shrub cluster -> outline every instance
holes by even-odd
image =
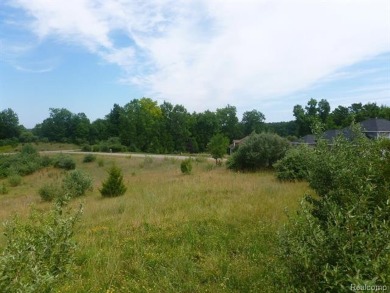
[[[87,154],[83,159],[83,163],[87,163],[96,161],[96,159],[97,159],[95,155],[91,154]]]
[[[51,292],[67,278],[70,276],[75,265],[75,257],[76,244],[73,239],[74,229],[75,225],[81,214],[81,209],[74,214],[64,210],[63,206],[57,202],[52,211],[48,214],[33,212],[28,220],[23,221],[16,218],[6,224],[5,231],[5,235],[7,239],[6,245],[0,256],[0,292]]]
[[[340,136],[330,148],[326,142],[320,142],[314,152],[308,178],[309,184],[316,193],[316,196],[306,196],[301,205],[301,209],[298,215],[290,219],[289,223],[281,233],[281,257],[287,270],[286,278],[291,290],[306,292],[334,292],[349,291],[351,285],[385,285],[390,283],[390,264],[389,260],[390,246],[390,183],[388,170],[390,163],[390,142],[376,141],[365,138],[359,130],[355,130],[353,139],[349,141]]]
[[[87,191],[92,189],[92,179],[89,175],[82,171],[78,170],[72,170],[67,173],[63,181],[63,188],[65,192],[66,195],[71,198],[78,197],[84,195]]]
[[[308,146],[304,145],[300,145],[289,149],[283,158],[275,163],[274,166],[276,173],[276,177],[280,180],[290,181],[294,181],[309,180],[309,175],[310,165],[313,161],[314,149]]]
[[[268,133],[263,133],[259,134],[253,133],[233,154],[228,160],[227,163],[228,168],[235,170],[254,171],[266,168],[272,167],[273,164],[284,156],[289,147],[289,142],[276,134]]]
[[[96,144],[92,146],[83,146],[82,150],[84,151],[103,152],[126,152],[127,150],[126,146],[122,145],[119,138],[117,137],[112,137],[107,140],[103,141],[102,141],[98,144]]]
[[[22,147],[22,149],[20,153],[13,155],[0,155],[0,178],[4,178],[13,175],[18,175],[23,176],[31,174],[43,167],[47,166],[47,160],[45,157],[41,157],[34,147],[28,144]]]
[[[182,161],[180,166],[181,170],[182,173],[185,174],[190,174],[192,171],[192,159],[188,158],[189,159],[186,159]]]
[[[38,191],[41,198],[45,201],[50,201],[54,199],[63,198],[69,198],[69,199],[85,195],[88,190],[92,190],[93,185],[92,179],[89,175],[82,171],[75,169],[77,170],[72,170],[66,173],[64,179],[62,180],[62,184],[56,183],[54,182],[43,185]]]
[[[53,163],[54,167],[67,170],[72,170],[76,168],[76,163],[74,159],[69,155],[63,154],[59,154],[53,159]]]
[[[50,183],[43,185],[38,191],[38,192],[40,196],[43,201],[51,201],[55,199],[55,198],[59,198],[64,196],[63,194],[63,190],[59,184],[51,183]]]

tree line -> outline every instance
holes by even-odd
[[[310,134],[313,123],[322,123],[325,129],[334,129],[346,127],[353,121],[358,122],[374,117],[390,119],[390,107],[373,103],[355,103],[348,107],[339,106],[332,111],[327,100],[310,99],[306,106],[296,105],[293,109],[295,120],[286,122],[266,123],[264,114],[255,109],[243,113],[241,120],[238,119],[236,107],[230,105],[211,111],[189,113],[183,105],[174,105],[166,101],[161,104],[149,98],[142,98],[133,100],[123,106],[116,104],[105,117],[91,122],[89,118],[83,113],[76,114],[64,108],[50,108],[50,115],[32,129],[27,129],[19,123],[18,115],[11,109],[6,109],[0,112],[0,140],[3,145],[12,142],[32,142],[37,141],[64,142],[93,145],[105,141],[111,141],[121,145],[131,151],[137,151],[159,153],[189,152],[193,153],[206,151],[207,145],[215,134],[221,134],[230,140],[239,139],[252,133],[269,132],[274,133],[292,140],[303,135]]]

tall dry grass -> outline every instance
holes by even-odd
[[[271,172],[255,173],[234,173],[204,160],[194,161],[192,175],[183,175],[180,170],[180,161],[165,159],[99,156],[96,162],[82,163],[83,156],[75,156],[78,167],[89,173],[94,178],[94,190],[83,197],[73,201],[72,205],[84,204],[84,213],[77,229],[76,238],[79,244],[77,263],[78,269],[72,280],[60,287],[60,292],[188,292],[207,291],[211,292],[240,291],[273,292],[278,286],[272,276],[273,265],[276,261],[274,255],[277,244],[276,230],[286,221],[285,208],[293,211],[297,208],[299,200],[308,188],[306,183],[279,183]],[[0,220],[4,221],[14,213],[26,214],[31,204],[43,210],[48,209],[50,204],[42,203],[38,195],[38,190],[43,184],[63,178],[63,171],[47,168],[24,178],[21,185],[10,189],[9,195],[0,195]],[[98,189],[107,176],[107,170],[113,163],[122,169],[127,190],[126,195],[116,198],[101,198]]]

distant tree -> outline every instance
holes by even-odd
[[[193,116],[194,122],[192,125],[192,133],[197,143],[200,152],[206,151],[207,145],[210,140],[212,136],[218,133],[219,127],[218,120],[215,112],[212,112],[207,110],[202,113],[195,113],[191,116]]]
[[[254,110],[244,112],[243,117],[241,122],[243,135],[245,136],[250,134],[253,132],[259,133],[263,131],[264,131],[265,127],[264,120],[265,122],[265,118],[264,114],[259,111],[254,109]]]
[[[213,136],[207,146],[207,148],[211,155],[216,161],[216,164],[218,164],[218,160],[222,159],[227,152],[227,149],[229,145],[229,139],[225,136],[220,133]]]
[[[91,123],[90,130],[90,140],[92,143],[96,143],[100,141],[108,139],[110,137],[108,129],[108,124],[107,120],[102,119],[98,119]]]
[[[238,137],[241,137],[242,135],[240,132],[239,122],[235,112],[237,112],[236,107],[229,105],[225,106],[227,107],[221,108],[216,110],[216,114],[219,126],[219,131],[223,134],[228,137],[230,141]]]
[[[124,109],[117,104],[114,104],[113,108],[107,116],[106,114],[107,126],[107,131],[109,132],[109,136],[116,137],[118,138],[121,125],[121,116],[123,115]]]
[[[323,124],[327,124],[329,115],[330,113],[330,105],[328,101],[324,99],[321,99],[318,103],[318,113],[320,120]]]
[[[352,116],[351,116],[348,108],[343,106],[337,106],[339,107],[335,108],[331,114],[331,118],[336,126],[337,128],[341,128],[349,126],[352,122]]]
[[[101,189],[99,189],[99,190],[102,196],[105,197],[116,197],[122,195],[126,192],[127,188],[125,186],[123,182],[123,177],[121,169],[114,165],[109,171],[109,176],[105,182],[104,181]]]
[[[266,123],[266,127],[268,131],[275,133],[283,137],[291,137],[296,136],[297,132],[297,126],[295,121],[290,121],[286,122],[276,122]]]
[[[20,133],[19,122],[18,115],[11,109],[9,108],[0,112],[0,139],[16,138],[18,137]]]

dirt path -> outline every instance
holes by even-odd
[[[41,154],[51,154],[55,153],[72,154],[86,155],[87,154],[93,154],[101,156],[107,156],[124,157],[128,157],[128,156],[141,158],[150,157],[160,159],[168,158],[169,159],[174,159],[183,160],[189,158],[196,158],[197,156],[174,155],[152,154],[129,153],[118,153],[96,152],[84,152],[76,150],[60,150],[58,151],[40,151]],[[214,161],[214,159],[210,157],[201,157],[209,160]]]

